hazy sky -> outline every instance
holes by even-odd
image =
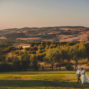
[[[0,29],[8,28],[23,27],[34,27],[51,26],[63,26],[70,25],[68,26],[75,25],[89,26],[89,0],[0,0]]]

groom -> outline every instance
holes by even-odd
[[[76,72],[77,76],[77,82],[80,82],[81,70],[79,67]]]

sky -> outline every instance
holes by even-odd
[[[0,0],[0,29],[13,28],[31,27],[42,27],[59,26],[85,26],[89,27],[89,0]]]

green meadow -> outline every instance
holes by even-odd
[[[81,84],[79,84],[75,81],[77,81],[75,71],[46,71],[44,72],[12,72],[4,73],[0,73],[0,89],[85,89],[89,89],[89,84],[85,84],[84,87],[84,88],[81,87]],[[89,72],[88,73],[89,75]]]

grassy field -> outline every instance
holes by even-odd
[[[76,75],[74,71],[52,71],[48,72],[46,71],[44,72],[16,72],[4,73],[0,73],[0,89],[82,89],[81,84],[77,84],[76,81]],[[85,84],[84,89],[89,89],[89,84]]]

